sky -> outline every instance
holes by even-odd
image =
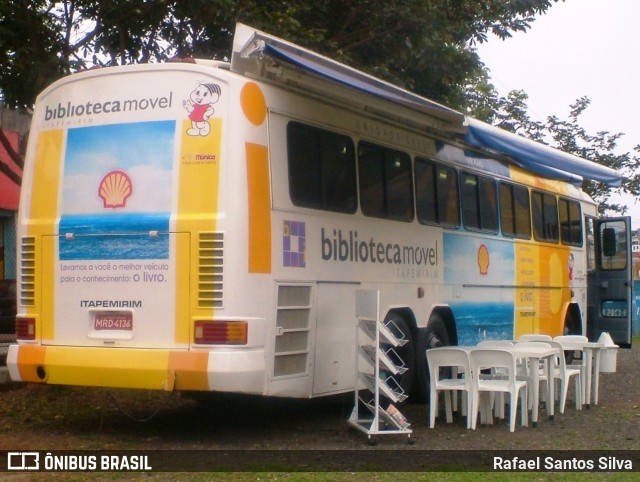
[[[133,193],[127,203],[130,212],[171,212],[170,186],[173,163],[175,128],[175,121],[160,121],[102,125],[69,129],[65,162],[65,172],[62,208],[64,214],[112,214],[116,211],[106,209],[97,193],[102,177],[112,170],[125,170],[130,177],[133,187]],[[153,139],[153,142],[140,143],[135,142],[135,138]]]
[[[565,0],[565,2],[554,3],[546,14],[538,17],[526,33],[517,33],[505,41],[491,35],[487,43],[478,46],[478,54],[490,71],[492,82],[502,96],[513,90],[524,90],[529,97],[528,110],[531,119],[543,121],[551,114],[567,120],[571,104],[584,95],[592,102],[578,122],[591,133],[602,131],[626,134],[619,142],[620,153],[631,152],[640,142],[640,123],[637,116],[640,111],[640,96],[636,91],[636,86],[640,81],[640,43],[638,39],[640,12],[640,0]],[[631,215],[634,229],[640,228],[640,199],[627,197],[622,200],[628,207],[627,215]]]

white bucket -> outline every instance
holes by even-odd
[[[614,344],[608,332],[603,332],[597,342],[604,345],[600,352],[600,373],[616,373],[617,359],[618,346]]]

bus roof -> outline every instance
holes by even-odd
[[[238,23],[236,27],[230,70],[243,74],[250,72],[254,75],[272,78],[278,77],[261,62],[266,58],[276,61],[277,65],[285,64],[328,82],[341,85],[408,108],[440,121],[445,131],[456,136],[462,135],[466,144],[507,160],[522,168],[544,177],[580,185],[584,177],[616,186],[621,186],[621,175],[615,170],[489,125],[464,115],[454,110],[352,68],[321,55],[242,24]]]
[[[237,23],[231,65],[231,69],[235,71],[239,60],[257,54],[262,58],[267,57],[286,63],[322,78],[396,103],[430,115],[444,121],[459,125],[463,123],[464,117],[461,113],[408,91],[304,48],[241,24]]]

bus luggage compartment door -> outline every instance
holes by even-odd
[[[172,348],[188,346],[189,294],[184,281],[189,279],[188,253],[190,235],[186,233],[149,232],[123,235],[117,234],[65,236],[45,236],[43,240],[42,287],[42,344],[81,346],[122,346],[146,348]],[[71,249],[62,245],[66,243],[89,244],[109,243],[110,249]],[[76,252],[84,255],[68,255]]]
[[[355,293],[356,285],[343,283],[320,282],[317,287],[318,299],[316,321],[313,394],[317,395],[341,392],[352,390],[355,384],[355,352],[356,348],[355,335]],[[353,311],[348,308],[354,306]]]

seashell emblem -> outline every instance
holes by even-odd
[[[487,276],[490,263],[490,256],[488,248],[485,244],[481,244],[478,250],[477,259],[480,275]]]
[[[101,181],[99,185],[98,195],[103,200],[104,208],[118,208],[125,207],[127,199],[131,196],[133,189],[131,180],[127,174],[120,170],[115,170],[106,174]]]

